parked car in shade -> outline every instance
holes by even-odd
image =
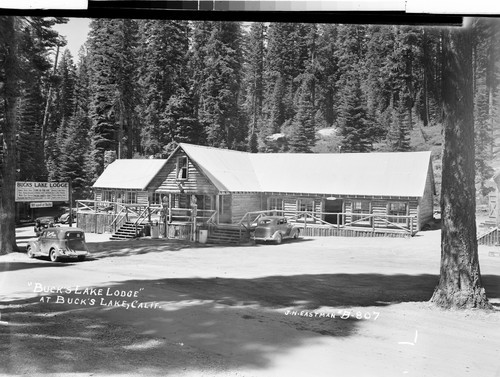
[[[39,217],[35,219],[35,222],[34,231],[37,237],[38,236],[42,233],[43,230],[54,226],[55,220],[55,218],[51,216],[45,216],[43,217]]]
[[[431,220],[430,220],[423,225],[421,230],[423,231],[436,230],[441,229],[441,216],[440,212],[436,212]]]
[[[55,262],[63,258],[77,259],[83,261],[88,254],[88,248],[85,242],[85,234],[80,228],[62,227],[54,227],[43,230],[38,239],[34,241],[30,241],[27,246],[27,255],[31,258],[38,256],[42,256],[49,257],[51,261]]]
[[[287,218],[282,216],[266,216],[261,218],[260,218],[254,231],[253,238],[256,241],[273,241],[279,244],[285,239],[293,238],[295,239],[299,237],[300,233],[300,229],[299,227],[288,222]]]
[[[70,213],[69,211],[64,213],[59,217],[59,222],[62,224],[68,224],[69,222],[70,217]],[[76,214],[77,213],[73,212],[71,214],[71,222],[75,222],[75,218]]]

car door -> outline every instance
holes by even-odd
[[[288,222],[287,218],[284,218],[283,221],[283,233],[285,237],[290,237],[292,228],[292,225],[288,223]]]
[[[280,218],[277,223],[279,232],[283,235],[281,236],[287,236],[287,223],[286,218]]]
[[[42,254],[43,255],[47,255],[46,247],[47,241],[47,236],[46,238],[47,231],[45,230],[43,230],[40,235],[37,242],[38,246],[38,253]]]

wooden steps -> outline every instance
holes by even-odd
[[[499,228],[495,227],[495,228],[490,229],[485,233],[482,234],[477,237],[478,245],[495,246],[499,245],[500,243],[500,233]]]
[[[145,223],[138,224],[137,226],[137,234],[136,232],[136,227],[134,223],[135,222],[127,221],[110,237],[110,240],[124,240],[136,238],[138,233],[140,233],[144,228]]]

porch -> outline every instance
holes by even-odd
[[[198,229],[210,223],[215,223],[215,211],[209,210],[199,210],[195,208],[165,208],[161,205],[155,204],[146,205],[138,204],[128,204],[104,201],[86,200],[77,200],[76,225],[86,232],[95,233],[110,233],[113,239],[127,239],[136,237],[140,235],[153,235],[152,228],[156,228],[159,236],[164,238],[197,241]]]
[[[412,237],[418,232],[418,222],[416,216],[411,216],[379,214],[336,212],[275,210],[266,210],[264,211],[248,212],[239,223],[247,229],[252,230],[257,224],[259,219],[264,216],[287,216],[288,222],[300,227],[302,236],[318,237],[323,236],[368,237]]]
[[[195,207],[191,208],[166,208],[160,205],[127,204],[111,202],[87,200],[78,200],[77,205],[77,226],[87,232],[96,233],[111,233],[115,239],[126,238],[132,238],[142,234],[151,235],[152,230],[155,226],[160,238],[199,241],[200,230],[205,230],[209,241],[217,242],[227,240],[246,239],[257,225],[259,219],[264,216],[278,215],[287,217],[289,222],[300,228],[302,236],[318,237],[322,236],[367,237],[412,237],[418,230],[417,216],[403,216],[399,215],[327,212],[278,210],[270,210],[247,212],[238,222],[231,224],[217,224],[217,210],[200,210]]]

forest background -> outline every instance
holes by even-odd
[[[18,52],[21,76],[18,87],[17,180],[54,181],[72,180],[76,199],[89,197],[91,186],[112,158],[167,158],[175,141],[255,152],[302,152],[309,153],[432,150],[437,184],[440,180],[443,110],[443,28],[425,26],[276,23],[164,20],[92,19],[87,41],[75,58],[65,46],[65,41],[53,27],[67,18],[20,18],[16,25],[21,36]],[[474,120],[475,124],[476,180],[478,199],[484,199],[493,188],[489,181],[500,162],[499,73],[500,68],[499,51],[500,20],[481,18],[473,20]],[[0,123],[5,117],[0,107]],[[6,80],[0,71],[0,84]]]

